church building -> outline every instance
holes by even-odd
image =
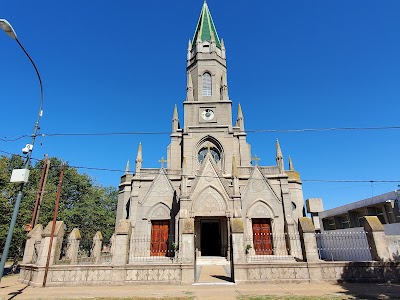
[[[161,159],[159,169],[145,168],[143,162],[146,146],[139,143],[134,173],[130,171],[128,164],[120,183],[116,224],[129,220],[131,228],[128,264],[133,263],[139,257],[170,257],[178,249],[181,261],[190,262],[196,257],[221,257],[229,260],[233,257],[243,261],[244,252],[250,252],[255,257],[271,259],[277,257],[295,258],[301,255],[301,247],[296,243],[298,232],[298,219],[303,216],[304,202],[300,174],[294,170],[291,159],[286,170],[284,159],[278,139],[275,146],[276,166],[259,166],[257,156],[252,156],[250,144],[246,140],[245,120],[240,103],[233,123],[232,102],[229,97],[225,42],[219,37],[207,4],[204,1],[193,38],[188,44],[187,55],[187,83],[183,114],[179,114],[176,105],[173,111],[170,142],[167,148],[167,157]]]
[[[173,110],[170,139],[166,157],[160,160],[160,168],[146,168],[143,163],[147,145],[138,144],[135,169],[131,171],[128,163],[119,185],[115,232],[108,242],[103,243],[102,232],[96,232],[89,252],[78,228],[73,228],[66,238],[64,221],[53,221],[44,226],[38,224],[28,233],[19,278],[20,282],[34,286],[123,285],[142,283],[205,284],[229,284],[241,282],[291,282],[352,281],[398,281],[400,269],[396,257],[394,244],[397,234],[388,238],[378,215],[363,214],[364,228],[356,227],[352,232],[335,230],[330,233],[316,233],[311,219],[304,216],[304,200],[300,175],[294,168],[289,156],[287,169],[278,139],[271,142],[271,155],[275,152],[276,164],[271,166],[260,166],[258,157],[252,154],[246,135],[244,114],[239,103],[235,119],[232,113],[232,102],[229,97],[225,42],[219,37],[207,4],[204,1],[193,38],[188,42],[186,99],[183,104],[184,111],[179,114],[176,105]],[[306,204],[315,222],[315,213],[321,210],[321,198],[309,198]],[[393,193],[388,205],[395,203]],[[392,224],[386,224],[394,234]]]

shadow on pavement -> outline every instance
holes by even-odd
[[[13,299],[17,296],[23,293],[23,292],[28,286],[23,287],[25,288],[20,289],[15,292],[14,292],[7,294],[11,296],[12,297],[8,298],[8,300],[12,300]]]
[[[215,275],[211,275],[211,277],[212,277],[223,280],[229,282],[233,282],[231,278],[226,276]]]

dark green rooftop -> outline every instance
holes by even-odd
[[[221,49],[221,46],[219,38],[213,21],[208,6],[206,2],[204,2],[199,19],[195,32],[193,39],[193,45],[195,45],[196,44],[198,39],[201,41],[207,41],[211,42],[213,39],[215,42],[217,47]]]

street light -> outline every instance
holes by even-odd
[[[22,191],[26,182],[27,182],[29,173],[28,169],[30,165],[31,157],[33,148],[39,127],[39,122],[43,112],[42,110],[43,104],[43,88],[41,78],[37,68],[35,64],[31,58],[18,39],[16,33],[11,25],[8,21],[4,19],[0,19],[0,26],[3,31],[9,36],[16,41],[25,54],[28,58],[33,66],[36,72],[39,81],[40,87],[40,104],[39,111],[36,122],[34,126],[32,137],[31,144],[27,144],[23,149],[23,153],[26,154],[26,158],[25,162],[24,169],[17,170],[13,170],[13,174],[11,180],[13,182],[20,182],[20,186],[15,204],[13,213],[6,241],[2,255],[0,265],[0,282],[3,275],[4,267],[6,262],[17,217],[22,197]],[[22,179],[14,179],[19,176],[24,178]]]

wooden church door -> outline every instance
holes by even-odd
[[[151,250],[150,255],[153,256],[166,256],[167,254],[168,246],[169,224],[169,220],[161,220],[159,221],[152,221],[151,245]]]
[[[252,219],[253,239],[253,243],[256,256],[257,255],[272,255],[272,241],[271,228],[270,224],[269,219]]]

